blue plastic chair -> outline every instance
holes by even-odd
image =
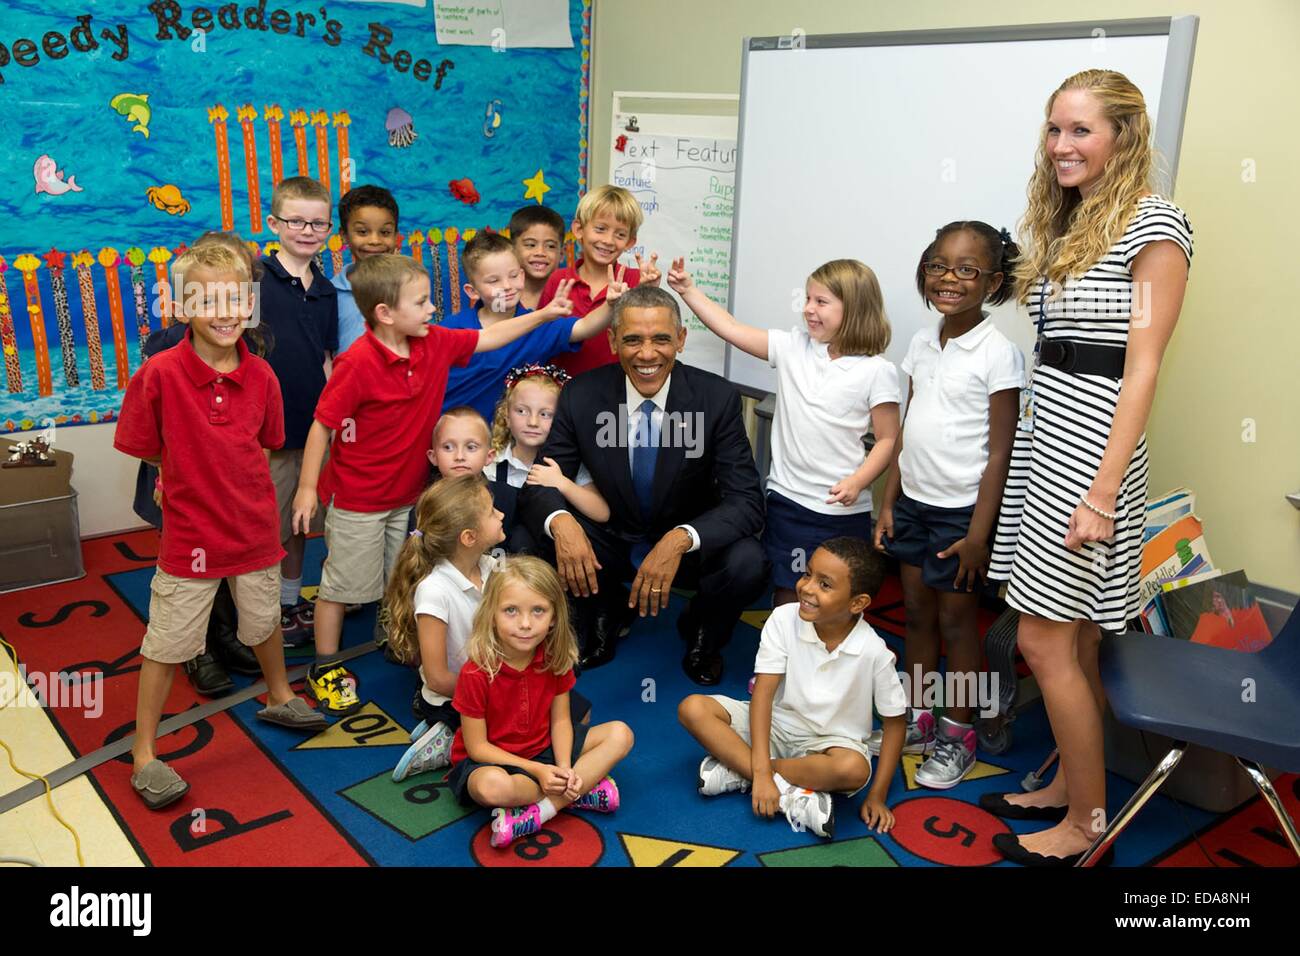
[[[1178,765],[1190,743],[1230,754],[1242,766],[1273,811],[1294,852],[1300,857],[1300,835],[1261,766],[1300,773],[1300,606],[1269,645],[1257,653],[1247,653],[1134,631],[1101,642],[1100,671],[1110,705],[1118,721],[1134,729],[1172,737],[1175,744],[1080,860],[1078,866],[1088,866],[1099,859]]]
[[[1234,756],[1272,809],[1298,858],[1300,842],[1296,827],[1261,766],[1300,774],[1300,610],[1298,606],[1269,646],[1254,654],[1133,631],[1101,642],[1101,680],[1117,720],[1129,727],[1174,738],[1174,745],[1077,864],[1090,867],[1105,852],[1178,765],[1190,743]]]

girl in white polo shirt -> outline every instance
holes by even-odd
[[[411,735],[413,742],[392,773],[395,781],[449,764],[451,745],[461,719],[451,703],[458,674],[467,660],[472,623],[490,575],[499,567],[496,557],[488,552],[504,540],[502,512],[497,509],[483,476],[472,474],[441,479],[426,489],[416,506],[416,528],[408,536],[390,578],[385,600],[390,616],[389,641],[398,660],[419,663],[419,682],[412,707],[421,720]],[[591,705],[574,694],[575,722],[584,718]]]
[[[941,314],[941,322],[915,334],[901,367],[909,377],[909,405],[876,524],[875,546],[898,557],[907,615],[905,665],[912,696],[904,753],[934,752],[916,773],[916,783],[941,790],[956,786],[975,765],[974,700],[944,700],[945,714],[937,722],[921,698],[928,673],[937,675],[942,637],[949,674],[977,674],[982,667],[977,616],[979,595],[990,561],[989,545],[1007,477],[1024,373],[1023,357],[1017,347],[998,330],[981,306],[1007,300],[1012,285],[1004,280],[1013,272],[1019,251],[1009,234],[980,221],[957,221],[942,227],[921,256],[916,272],[917,291]],[[974,678],[953,687],[975,688]]]
[[[820,266],[807,280],[802,326],[786,331],[761,329],[742,324],[694,285],[682,259],[676,259],[666,280],[704,324],[726,341],[777,369],[776,409],[771,435],[771,465],[767,481],[767,513],[763,544],[773,568],[774,607],[796,601],[795,586],[816,546],[831,537],[850,536],[872,540],[871,483],[888,468],[899,427],[899,389],[897,368],[883,356],[891,335],[878,282],[871,269],[857,260],[839,259]],[[876,442],[867,454],[863,438],[870,429]]]

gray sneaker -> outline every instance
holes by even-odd
[[[915,783],[928,788],[945,790],[957,786],[976,764],[976,733],[972,725],[959,723],[942,716],[937,723],[934,751],[918,770],[915,776]]]
[[[931,711],[911,708],[909,712],[909,716],[902,754],[927,754],[933,749],[935,742],[935,720]],[[868,749],[873,756],[878,756],[883,738],[883,730],[875,730],[868,739]]]

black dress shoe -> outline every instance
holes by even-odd
[[[211,697],[223,695],[234,689],[234,684],[221,664],[210,654],[206,652],[183,664],[185,672],[198,694]]]
[[[1021,844],[1017,835],[1013,833],[1000,833],[994,835],[992,839],[993,846],[1008,860],[1023,866],[1046,868],[1065,868],[1075,866],[1087,851],[1083,851],[1063,857],[1047,856],[1026,850]],[[1113,846],[1097,861],[1096,866],[1107,866],[1112,862],[1114,850]]]
[[[1009,803],[1003,794],[985,793],[979,797],[979,806],[994,815],[1007,819],[1059,822],[1067,815],[1068,807],[1028,807]]]
[[[583,632],[579,634],[581,645],[581,654],[578,664],[581,670],[594,669],[610,662],[614,659],[619,619],[606,607],[601,607],[592,615]]]
[[[723,670],[722,656],[716,649],[716,643],[703,628],[698,628],[689,640],[687,652],[682,662],[682,668],[689,678],[695,683],[702,686],[714,686],[720,683]]]
[[[248,676],[261,676],[261,667],[253,650],[239,641],[235,632],[224,628],[214,628],[209,630],[207,645],[209,652],[217,658],[226,671]]]

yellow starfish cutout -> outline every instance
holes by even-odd
[[[540,167],[534,177],[522,181],[527,188],[524,196],[524,200],[535,199],[539,204],[543,204],[543,195],[552,188],[544,182],[543,171]]]

